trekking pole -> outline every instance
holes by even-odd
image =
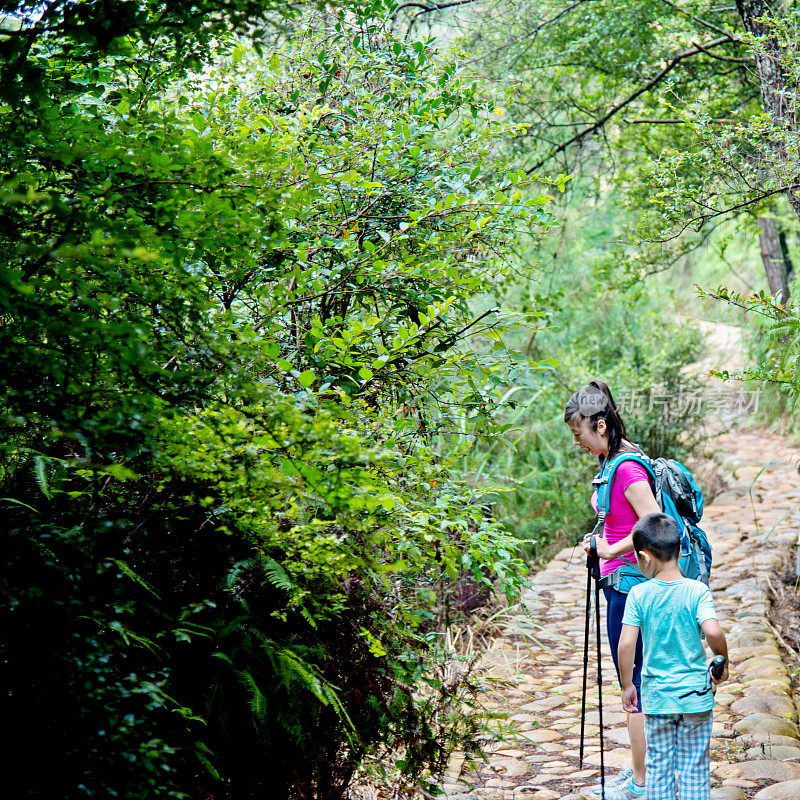
[[[587,554],[587,577],[586,592],[585,615],[585,628],[583,658],[583,674],[582,697],[581,720],[579,761],[581,770],[583,767],[584,739],[588,667],[589,639],[589,634],[591,615],[590,611],[591,607],[591,589],[592,573],[590,565],[591,556]]]
[[[600,575],[599,560],[596,547],[596,539],[594,535],[590,539],[590,553],[587,559],[587,569],[594,580],[595,592],[595,603],[597,650],[598,698],[599,720],[600,764],[601,778],[601,799],[605,800],[604,742],[603,737],[602,673],[601,648],[600,607],[599,599],[600,585]]]

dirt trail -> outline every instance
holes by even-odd
[[[698,373],[706,373],[711,369],[718,369],[739,370],[746,366],[746,361],[744,354],[742,331],[738,326],[702,320],[692,320],[693,324],[703,333],[705,347],[705,353],[693,366],[693,372]]]
[[[714,549],[711,589],[730,646],[731,679],[717,691],[712,747],[712,800],[800,800],[800,736],[796,701],[789,676],[800,667],[780,647],[779,636],[769,620],[771,588],[794,558],[800,498],[800,451],[785,438],[759,430],[731,430],[712,437],[712,457],[730,485],[706,510],[702,522]],[[581,800],[587,787],[599,781],[598,696],[594,658],[590,659],[586,755],[581,769],[579,751],[586,572],[583,551],[566,549],[530,578],[530,588],[517,606],[507,609],[503,630],[480,664],[488,685],[482,701],[485,712],[498,715],[495,738],[486,744],[490,762],[474,771],[464,767],[463,757],[454,757],[442,788],[451,800],[526,798],[533,800]],[[603,697],[606,769],[611,773],[628,764],[627,735],[617,682],[603,629]],[[730,326],[708,324],[709,354],[699,367],[704,372],[723,354],[728,366],[732,357],[741,357],[741,340]]]

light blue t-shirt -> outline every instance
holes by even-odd
[[[622,623],[639,627],[643,638],[642,707],[644,714],[670,714],[703,712],[714,708],[714,699],[709,680],[707,658],[701,638],[701,625],[705,620],[717,618],[709,588],[699,581],[688,579],[665,581],[651,579],[632,588],[627,597]],[[693,689],[702,693],[680,697]]]

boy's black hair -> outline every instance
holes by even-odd
[[[659,561],[665,562],[679,559],[681,547],[681,533],[675,520],[666,514],[658,512],[646,514],[637,521],[632,531],[633,543],[636,551],[647,550]]]

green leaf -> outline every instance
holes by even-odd
[[[38,515],[40,512],[32,506],[14,498],[6,497],[2,497],[0,500],[6,502],[21,506],[26,508]]]
[[[302,372],[298,377],[298,381],[303,387],[307,388],[312,385],[316,377],[314,371],[309,369]]]
[[[292,461],[288,459],[284,459],[282,462],[281,469],[283,473],[289,476],[295,476],[299,475],[299,471],[292,462]]]

